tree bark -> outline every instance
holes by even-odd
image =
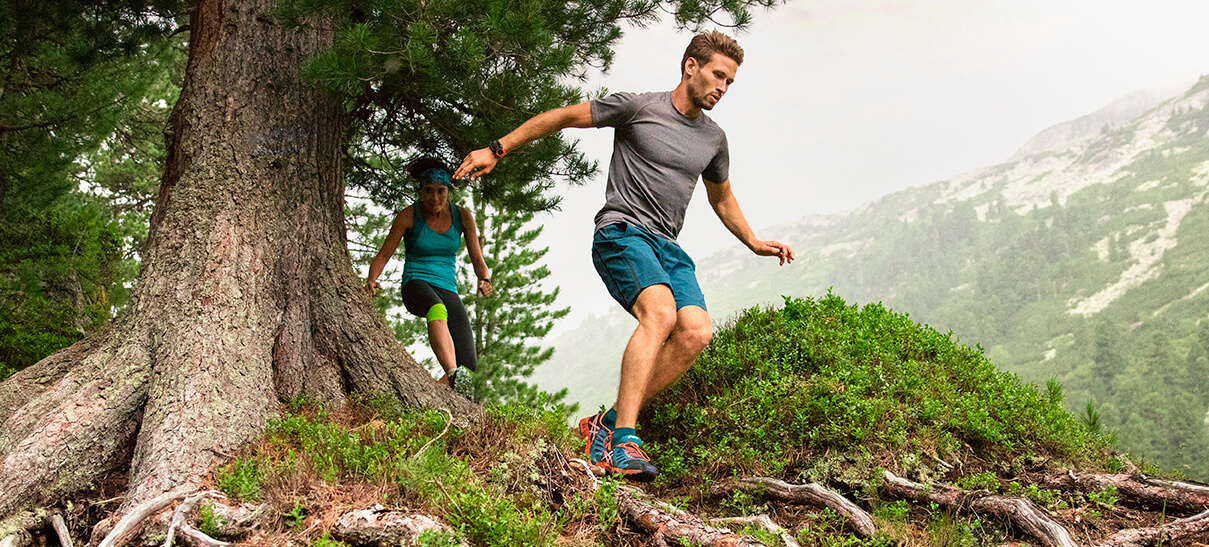
[[[337,103],[299,80],[301,63],[333,43],[334,27],[320,20],[287,32],[270,19],[273,1],[195,0],[190,7],[190,53],[182,92],[172,114],[166,168],[153,214],[146,252],[128,310],[108,328],[14,375],[0,387],[0,520],[23,508],[81,492],[112,470],[129,470],[128,490],[120,512],[176,488],[196,489],[199,479],[225,455],[260,434],[282,402],[301,395],[340,408],[350,390],[384,394],[411,406],[443,407],[462,417],[475,415],[477,407],[446,389],[434,389],[430,375],[404,352],[362,291],[346,247],[341,166],[348,121]]]

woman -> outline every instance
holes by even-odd
[[[438,382],[446,381],[457,392],[468,397],[472,392],[472,376],[476,366],[476,349],[469,319],[457,292],[455,263],[460,240],[464,236],[476,276],[479,295],[490,296],[492,288],[488,269],[484,260],[474,218],[468,209],[449,203],[450,171],[439,159],[424,156],[411,164],[409,174],[419,182],[419,200],[398,213],[381,249],[371,262],[365,289],[373,296],[381,287],[377,279],[396,250],[401,240],[405,242],[405,261],[401,284],[402,299],[407,310],[414,315],[426,318],[429,341],[438,361],[446,373]]]

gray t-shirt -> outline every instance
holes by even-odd
[[[637,225],[675,242],[699,176],[712,183],[728,181],[729,159],[728,145],[724,131],[702,112],[696,119],[690,119],[674,108],[671,91],[643,94],[617,93],[590,102],[592,120],[596,127],[615,127],[615,137],[606,190],[606,202],[595,218],[597,230],[607,225],[622,222]]]

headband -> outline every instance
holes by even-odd
[[[442,184],[448,186],[452,185],[450,175],[445,169],[433,167],[424,171],[420,174],[419,179],[422,184]]]

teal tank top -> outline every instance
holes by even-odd
[[[419,203],[414,203],[413,208],[413,226],[404,233],[405,260],[401,286],[412,280],[422,280],[433,286],[457,293],[455,262],[463,231],[458,207],[450,202],[452,221],[451,228],[443,234],[438,233],[429,228],[424,219]]]

